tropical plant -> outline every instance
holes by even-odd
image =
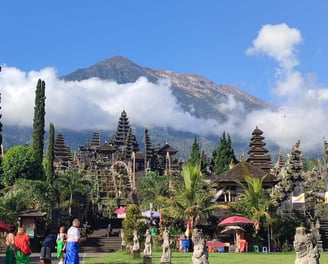
[[[253,220],[255,224],[255,229],[257,233],[260,229],[262,222],[268,224],[272,221],[270,212],[272,208],[274,203],[269,194],[264,190],[263,185],[263,181],[265,180],[266,176],[258,178],[259,177],[246,176],[245,179],[246,184],[241,182],[237,183],[243,188],[244,192],[238,196],[238,202],[234,203],[233,206],[236,210],[238,212],[248,217]]]
[[[141,207],[146,208],[150,205],[148,204],[153,203],[154,208],[159,208],[160,204],[156,201],[156,198],[160,196],[167,196],[168,194],[168,190],[169,180],[168,176],[164,175],[160,175],[156,172],[151,171],[141,178],[140,183],[139,194],[141,202]]]
[[[17,213],[22,210],[31,209],[36,209],[44,212],[49,213],[56,203],[56,199],[53,188],[46,182],[38,180],[18,179],[14,185],[5,188],[1,190],[0,195],[1,199],[0,208],[1,206],[0,214],[0,219],[6,219],[10,222],[15,222],[17,218]],[[7,215],[4,217],[1,216],[2,214]]]
[[[164,213],[177,220],[182,220],[189,221],[191,225],[191,228],[199,223],[201,219],[208,219],[211,212],[223,207],[222,205],[217,205],[210,202],[214,196],[214,191],[211,191],[204,178],[200,170],[200,165],[187,164],[182,171],[182,181],[176,181],[169,197],[160,196],[157,200],[163,204],[162,209]]]
[[[70,216],[72,212],[72,206],[78,206],[79,198],[82,198],[82,196],[86,196],[90,191],[92,187],[92,183],[88,180],[83,178],[81,174],[76,172],[73,172],[69,170],[62,175],[55,179],[54,184],[54,188],[58,191],[59,195],[60,207],[63,209],[67,209]]]

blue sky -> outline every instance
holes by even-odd
[[[63,0],[51,1],[32,0],[28,1],[11,0],[1,2],[0,15],[1,23],[0,60],[3,70],[0,74],[0,87],[2,91],[3,111],[13,123],[29,124],[33,109],[26,110],[30,102],[21,102],[13,97],[12,91],[32,100],[35,87],[35,79],[41,76],[46,79],[50,91],[54,84],[61,86],[56,78],[80,68],[86,68],[102,60],[118,55],[123,56],[142,66],[157,69],[165,69],[180,73],[188,73],[199,74],[219,84],[230,84],[266,101],[280,105],[285,109],[274,117],[268,114],[255,116],[256,112],[249,116],[256,120],[242,131],[249,134],[256,124],[269,131],[267,136],[277,140],[285,133],[286,142],[291,145],[306,127],[299,113],[296,119],[302,124],[288,134],[287,128],[281,128],[281,123],[293,123],[285,118],[302,109],[310,102],[304,103],[305,98],[300,95],[306,93],[320,99],[320,106],[325,107],[328,82],[328,2],[324,0],[311,1],[253,0],[246,1],[240,0],[203,1],[185,0],[148,1],[144,0],[100,1]],[[88,119],[96,124],[94,120],[104,120],[109,113],[113,115],[113,122],[108,119],[108,124],[116,122],[125,101],[114,110],[98,105],[98,113],[91,113]],[[325,109],[314,109],[313,115],[309,115],[308,119],[319,116],[314,124],[310,123],[316,131],[328,131],[328,127],[322,127]],[[23,114],[9,118],[15,110],[11,109],[5,98],[8,93],[9,102],[26,106],[21,112],[30,114],[23,121]],[[64,117],[56,107],[49,104],[48,115],[49,119],[62,121],[64,126]],[[76,100],[76,108],[88,99],[72,93]],[[302,102],[304,107],[294,108],[297,101]],[[31,89],[18,89],[29,84]],[[221,129],[232,128],[230,124]],[[320,141],[326,132],[319,135]],[[313,137],[310,133],[305,139]],[[135,109],[131,108],[130,117]],[[155,124],[151,123],[144,124],[150,126]],[[57,103],[61,95],[57,95]],[[172,112],[177,110],[174,105]]]

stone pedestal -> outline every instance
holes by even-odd
[[[133,258],[136,259],[141,257],[140,254],[140,250],[135,251],[137,250],[133,250],[132,254],[133,252]]]
[[[146,264],[151,264],[152,262],[152,256],[145,255],[144,257],[143,255],[143,263]]]

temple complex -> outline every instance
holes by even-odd
[[[115,200],[118,206],[122,206],[132,201],[132,195],[136,188],[137,183],[140,177],[148,171],[154,171],[159,173],[159,175],[170,175],[177,172],[181,169],[181,163],[174,157],[178,150],[166,143],[163,145],[157,144],[155,148],[153,147],[149,133],[146,128],[144,132],[144,151],[140,150],[138,141],[130,125],[126,111],[122,111],[118,122],[117,127],[110,140],[106,141],[102,143],[98,132],[94,132],[91,143],[88,139],[84,145],[80,146],[74,157],[74,162],[66,145],[65,146],[63,135],[59,133],[55,142],[55,169],[57,173],[65,172],[70,166],[76,170],[85,172],[96,185],[91,194],[93,202],[99,204],[92,204],[100,211],[107,207],[109,200]]]

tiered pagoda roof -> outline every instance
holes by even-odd
[[[263,132],[257,126],[252,133],[252,136],[251,141],[249,145],[250,149],[248,152],[249,157],[246,161],[252,164],[252,165],[261,169],[266,172],[270,172],[270,171],[272,167],[272,162],[271,157],[268,153],[269,151],[264,147],[266,144],[264,141],[265,138],[262,136]]]

